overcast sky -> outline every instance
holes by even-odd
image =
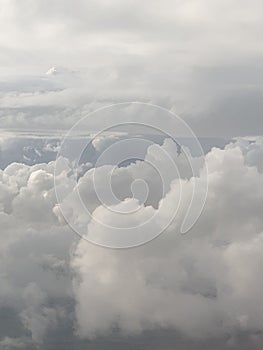
[[[175,0],[153,1],[91,1],[79,1],[2,0],[0,4],[0,20],[1,126],[8,128],[27,128],[68,127],[83,113],[97,105],[136,100],[156,103],[166,108],[172,108],[188,122],[199,136],[221,136],[260,135],[263,131],[262,112],[262,39],[263,23],[262,19],[263,5],[261,0],[215,0],[179,1]]]
[[[259,0],[143,0],[0,0],[0,350],[85,350],[89,349],[102,350],[172,350],[261,350],[263,346],[263,284],[262,280],[263,248],[263,100],[262,95],[263,57],[263,2]],[[76,122],[101,107],[130,101],[145,102],[120,105],[102,110],[78,125],[77,132],[61,145],[61,138]],[[115,128],[97,136],[91,133],[114,124],[133,121],[147,123],[155,129],[139,127]],[[203,144],[203,154],[195,137],[181,145],[172,136],[190,136],[185,120]],[[184,236],[180,233],[187,214],[192,222],[191,230]],[[173,125],[167,110],[180,116]],[[141,246],[128,249],[112,249],[125,246]]]

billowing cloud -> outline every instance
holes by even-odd
[[[64,304],[66,300],[72,298],[69,263],[70,248],[75,238],[65,227],[59,227],[52,209],[56,202],[53,183],[53,163],[29,166],[19,163],[13,163],[0,171],[1,183],[1,238],[0,259],[1,263],[0,274],[1,287],[0,296],[0,310],[9,309],[8,314],[14,314],[14,320],[10,319],[9,327],[7,333],[1,334],[1,346],[5,349],[22,348],[27,347],[31,349],[32,344],[42,343],[48,330],[55,327],[64,315],[65,309]],[[4,318],[1,322],[5,322]]]
[[[1,123],[0,144],[0,349],[45,350],[61,345],[66,350],[91,347],[97,350],[107,348],[196,349],[224,349],[261,350],[263,345],[262,281],[261,276],[263,241],[263,137],[262,109],[262,61],[263,3],[259,0],[213,0],[171,0],[144,2],[137,0],[62,0],[0,0],[0,119]],[[202,158],[198,152],[192,160],[198,171],[194,176],[181,148],[166,135],[161,137],[152,130],[132,130],[141,138],[146,131],[148,139],[154,142],[144,147],[132,145],[132,150],[140,149],[142,156],[114,165],[111,156],[101,159],[99,155],[130,135],[124,129],[108,130],[92,140],[92,136],[110,123],[122,124],[135,118],[138,123],[157,124],[179,137],[177,129],[169,127],[158,108],[142,108],[157,105],[179,114],[203,140],[208,176],[204,171]],[[187,235],[181,235],[180,230],[195,187],[199,196],[206,194],[206,181],[209,186],[207,201],[202,215]],[[90,113],[91,117],[69,142],[69,157],[60,157],[68,166],[68,171],[55,171],[55,161],[65,131]],[[134,249],[112,250],[93,245],[84,239],[99,243],[130,244],[134,232],[146,242],[165,227],[163,234],[148,243]],[[72,172],[72,156],[83,140],[92,142]],[[130,104],[93,114],[97,109],[127,101],[140,101],[148,104]],[[170,167],[169,159],[179,168],[180,176]],[[129,145],[121,144],[120,152],[129,150]],[[136,230],[125,236],[130,227],[140,227]],[[82,230],[73,233],[69,225]],[[72,183],[71,174],[76,175],[76,183]],[[56,191],[63,197],[58,201]],[[178,203],[178,212],[173,216]]]
[[[262,331],[262,283],[259,277],[262,260],[263,224],[261,216],[263,195],[262,190],[263,179],[261,170],[254,165],[260,164],[260,156],[256,161],[254,156],[250,157],[251,151],[257,148],[259,153],[262,146],[258,143],[240,142],[231,144],[223,150],[215,148],[206,156],[208,168],[209,193],[205,209],[198,222],[186,236],[180,236],[176,222],[171,225],[161,237],[139,248],[122,251],[109,250],[93,246],[82,239],[78,244],[71,263],[78,276],[74,283],[74,290],[77,303],[76,314],[80,336],[90,338],[105,334],[110,334],[115,327],[125,334],[139,334],[144,331],[158,329],[174,329],[186,336],[196,338],[222,337],[240,332],[246,332],[256,335]],[[173,185],[164,203],[167,212],[176,195],[177,187]],[[89,228],[96,234],[96,225]],[[202,175],[198,184],[202,187]]]
[[[208,170],[209,193],[205,208],[197,223],[187,235],[179,235],[179,225],[184,210],[180,210],[175,220],[160,237],[141,247],[120,251],[94,246],[84,240],[78,240],[59,216],[53,184],[54,162],[29,166],[17,163],[13,163],[1,171],[1,223],[2,227],[1,244],[1,282],[0,309],[7,306],[14,310],[22,328],[15,337],[5,334],[1,338],[2,347],[16,348],[19,344],[42,344],[49,329],[58,327],[66,316],[65,300],[70,299],[76,303],[75,316],[71,316],[71,322],[76,318],[77,334],[82,338],[94,339],[98,336],[110,336],[116,328],[123,336],[137,336],[147,331],[174,330],[183,337],[196,342],[206,342],[211,338],[222,339],[235,348],[244,334],[251,347],[262,343],[260,339],[263,326],[261,305],[262,301],[260,271],[262,263],[263,224],[262,219],[262,169],[261,164],[262,138],[252,140],[240,139],[229,144],[224,149],[214,148],[206,155]],[[114,187],[121,201],[130,196],[130,205],[134,200],[130,188],[132,181],[140,175],[149,183],[150,192],[155,194],[145,208],[146,212],[157,211],[152,202],[163,201],[162,221],[172,206],[178,191],[176,179],[170,179],[171,183],[164,198],[152,189],[157,186],[159,180],[145,163],[137,161],[116,170],[115,177],[123,180]],[[109,214],[101,205],[92,187],[91,176],[94,169],[88,169],[78,181],[78,189],[95,217],[100,215],[111,223],[120,224],[120,217]],[[190,183],[188,174],[183,181],[182,206],[187,205]],[[101,228],[92,219],[87,231],[99,236]],[[102,165],[97,180],[104,186],[104,172],[111,167]],[[176,147],[167,139],[162,146],[176,155]],[[155,149],[150,145],[145,158],[158,157]],[[60,177],[61,186],[65,186],[67,174]],[[201,191],[203,182],[201,170],[198,185]],[[72,199],[72,207],[78,209],[74,205],[74,194],[67,193]],[[153,228],[159,223],[153,221]]]

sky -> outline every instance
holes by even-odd
[[[0,313],[0,349],[9,350],[85,350],[90,349],[189,350],[198,349],[261,350],[263,346],[263,305],[261,272],[263,260],[263,148],[262,97],[263,49],[262,41],[263,21],[263,2],[258,0],[194,0],[139,1],[135,0],[56,0],[0,0]]]
[[[46,128],[69,128],[81,112],[86,113],[98,106],[124,101],[140,101],[154,103],[175,111],[184,118],[199,136],[242,136],[262,134],[261,112],[262,108],[262,47],[261,43],[262,21],[262,2],[258,0],[247,1],[243,0],[219,1],[200,0],[196,1],[122,1],[118,0],[106,1],[37,1],[1,0],[0,24],[1,122],[3,128],[41,129]]]

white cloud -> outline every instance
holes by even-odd
[[[182,218],[191,185],[187,179],[182,181],[183,189],[182,208],[177,219],[161,236],[150,243],[135,249],[117,251],[94,246],[84,240],[77,241],[64,223],[60,225],[54,212],[58,215],[53,185],[54,162],[29,166],[13,163],[1,172],[1,265],[0,272],[1,283],[0,306],[8,305],[16,310],[21,322],[31,333],[32,340],[37,343],[41,342],[50,327],[54,327],[65,315],[64,305],[48,303],[53,299],[75,298],[76,304],[75,314],[78,334],[85,338],[94,338],[99,334],[106,336],[117,326],[123,334],[134,335],[146,330],[173,329],[187,337],[203,339],[223,337],[227,334],[235,337],[236,332],[245,332],[253,336],[262,331],[262,314],[260,306],[262,302],[262,285],[260,277],[263,225],[262,218],[263,178],[260,166],[262,143],[259,138],[251,143],[240,140],[230,144],[224,149],[213,148],[206,156],[209,173],[209,191],[206,207],[198,222],[186,236],[178,235],[178,226]],[[133,179],[140,176],[149,182],[149,186],[155,189],[157,181],[151,169],[139,162],[118,169],[116,175],[122,182],[115,181],[121,200],[130,196],[128,189]],[[94,170],[90,169],[79,180],[78,185],[81,195],[86,194],[91,211],[111,222],[115,220],[120,224],[120,217],[108,214],[100,204],[91,185],[91,175]],[[163,200],[163,210],[160,220],[165,220],[171,209],[178,189],[175,179]],[[149,147],[146,157],[159,159],[156,149]],[[175,154],[177,148],[166,140],[163,147]],[[101,174],[98,179],[103,189],[105,166],[98,169]],[[91,220],[89,228],[96,235],[102,234]],[[67,187],[65,173],[58,178],[61,185]],[[155,211],[154,207],[148,206],[143,213]],[[135,200],[131,199],[120,205],[133,204]],[[78,211],[72,194],[72,208]],[[202,172],[198,185],[202,190]],[[8,338],[0,340],[5,344],[9,342]],[[78,216],[85,215],[80,210]],[[153,225],[161,224],[156,221]]]
[[[78,334],[86,339],[109,334],[118,327],[121,333],[130,335],[139,334],[145,330],[170,329],[182,334],[183,338],[219,339],[219,347],[262,348],[263,325],[261,268],[262,263],[263,149],[262,132],[262,53],[262,1],[228,0],[168,0],[151,2],[112,0],[43,1],[37,0],[0,0],[0,105],[1,132],[0,140],[0,204],[0,311],[4,308],[12,309],[19,324],[19,331],[6,335],[0,332],[0,348],[7,349],[40,347],[47,333],[66,317],[73,324],[75,317]],[[78,239],[68,227],[58,206],[53,184],[54,156],[61,146],[56,140],[77,121],[103,106],[125,101],[139,101],[160,105],[181,115],[199,136],[252,136],[237,139],[222,149],[214,148],[207,155],[209,191],[205,210],[197,223],[187,236],[177,234],[192,192],[191,172],[182,156],[174,158],[181,173],[182,196],[177,217],[163,235],[149,244],[133,250],[119,251],[102,249]],[[150,165],[139,161],[116,169],[109,163],[101,164],[96,173],[97,187],[109,209],[102,206],[93,184],[94,162],[96,155],[109,147],[121,136],[113,133],[96,139],[92,144],[97,153],[78,167],[78,182],[74,189],[65,171],[57,175],[57,186],[66,198],[63,204],[71,220],[85,229],[84,233],[104,240],[114,233],[98,224],[95,218],[126,227],[158,213],[158,205],[162,204],[159,216],[139,234],[147,236],[163,224],[172,212],[179,193],[179,181],[159,152],[165,151],[170,155],[177,155],[177,146],[167,139],[161,147],[150,146],[142,157],[162,169],[167,181],[163,189],[158,175]],[[138,122],[162,120],[159,110],[148,112],[133,105],[116,112],[94,117],[80,133],[90,133],[102,128],[107,121],[121,123],[135,115]],[[141,202],[136,187],[138,177],[148,183],[149,196],[145,208],[127,219],[110,211],[133,209]],[[66,313],[65,299],[76,302],[75,316]],[[117,200],[106,190],[109,171],[113,171],[112,184]],[[196,180],[199,193],[206,191],[203,172]],[[89,217],[79,202],[78,191],[93,216]],[[247,335],[245,343],[237,341],[240,334]],[[202,166],[201,158],[195,158],[197,168]],[[32,145],[28,140],[28,130],[32,131]],[[51,137],[45,144],[36,142]],[[20,130],[19,138],[14,129]],[[19,163],[23,159],[28,165]]]
[[[245,153],[246,146],[241,150],[237,144],[222,150],[214,148],[207,156],[209,175],[209,194],[205,209],[196,225],[186,236],[177,236],[176,222],[160,237],[147,245],[134,249],[122,251],[109,250],[92,246],[83,240],[79,242],[71,264],[79,276],[74,284],[77,303],[76,311],[79,334],[83,337],[92,338],[99,334],[111,333],[112,327],[117,326],[125,334],[134,334],[158,328],[173,328],[185,335],[198,338],[217,337],[239,330],[254,333],[262,330],[262,311],[260,307],[262,299],[260,274],[263,226],[261,215],[263,194],[262,190],[263,178],[256,168],[248,165]],[[168,211],[177,189],[174,185],[163,205]],[[88,226],[92,233],[99,233],[94,226]],[[103,207],[99,209],[103,216]]]
[[[75,236],[65,227],[59,227],[57,220],[52,210],[56,202],[53,184],[53,163],[28,166],[17,163],[13,163],[0,172],[1,182],[1,210],[0,215],[1,219],[0,278],[1,289],[0,296],[0,309],[7,307],[14,311],[17,319],[24,328],[20,339],[6,338],[0,340],[3,348],[12,349],[21,344],[22,349],[32,342],[27,336],[31,334],[33,343],[42,343],[46,333],[51,327],[55,327],[62,313],[61,299],[72,298],[69,263],[70,247],[74,241]],[[15,324],[11,322],[10,326],[11,334],[22,331],[16,330]],[[61,301],[52,304],[50,302],[58,297]]]

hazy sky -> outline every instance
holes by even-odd
[[[78,116],[97,105],[136,100],[155,103],[175,111],[190,123],[196,133],[202,136],[221,136],[260,135],[263,131],[261,119],[262,103],[262,39],[263,23],[262,19],[263,5],[261,0],[248,1],[243,0],[151,1],[79,1],[0,0],[0,25],[1,119],[2,127],[11,128],[15,126],[27,128],[69,127]],[[51,67],[58,67],[53,76]],[[48,70],[51,75],[45,75]]]
[[[263,121],[262,75],[263,71],[263,2],[258,0],[165,0],[161,1],[99,0],[0,0],[0,313],[0,349],[7,350],[85,350],[89,349],[178,350],[261,350],[263,346],[263,283],[261,278],[263,259]],[[90,133],[113,123],[133,120],[151,123],[178,135],[184,129],[180,121],[174,130],[165,117],[166,109],[176,113],[187,122],[204,146],[204,154],[199,153],[193,141],[194,155],[170,137],[138,128],[128,130],[112,130],[96,137]],[[122,240],[128,228],[143,241],[151,240],[159,229],[164,231],[159,237],[137,248],[120,250],[101,247],[88,242],[115,242],[116,227]],[[61,135],[89,113],[101,107],[127,101],[141,101],[147,104],[127,104],[95,114],[91,121],[78,129],[89,136],[74,135],[66,147],[61,144]],[[179,233],[193,197],[203,201],[208,196],[202,212],[197,204],[191,218],[200,217],[186,236]],[[111,154],[98,163],[101,154],[110,150]],[[124,145],[123,140],[133,135],[132,144]],[[82,155],[78,153],[84,142],[89,142]],[[122,165],[116,167],[115,159],[122,159]],[[59,151],[61,163],[55,162]],[[147,105],[160,105],[164,110]]]

